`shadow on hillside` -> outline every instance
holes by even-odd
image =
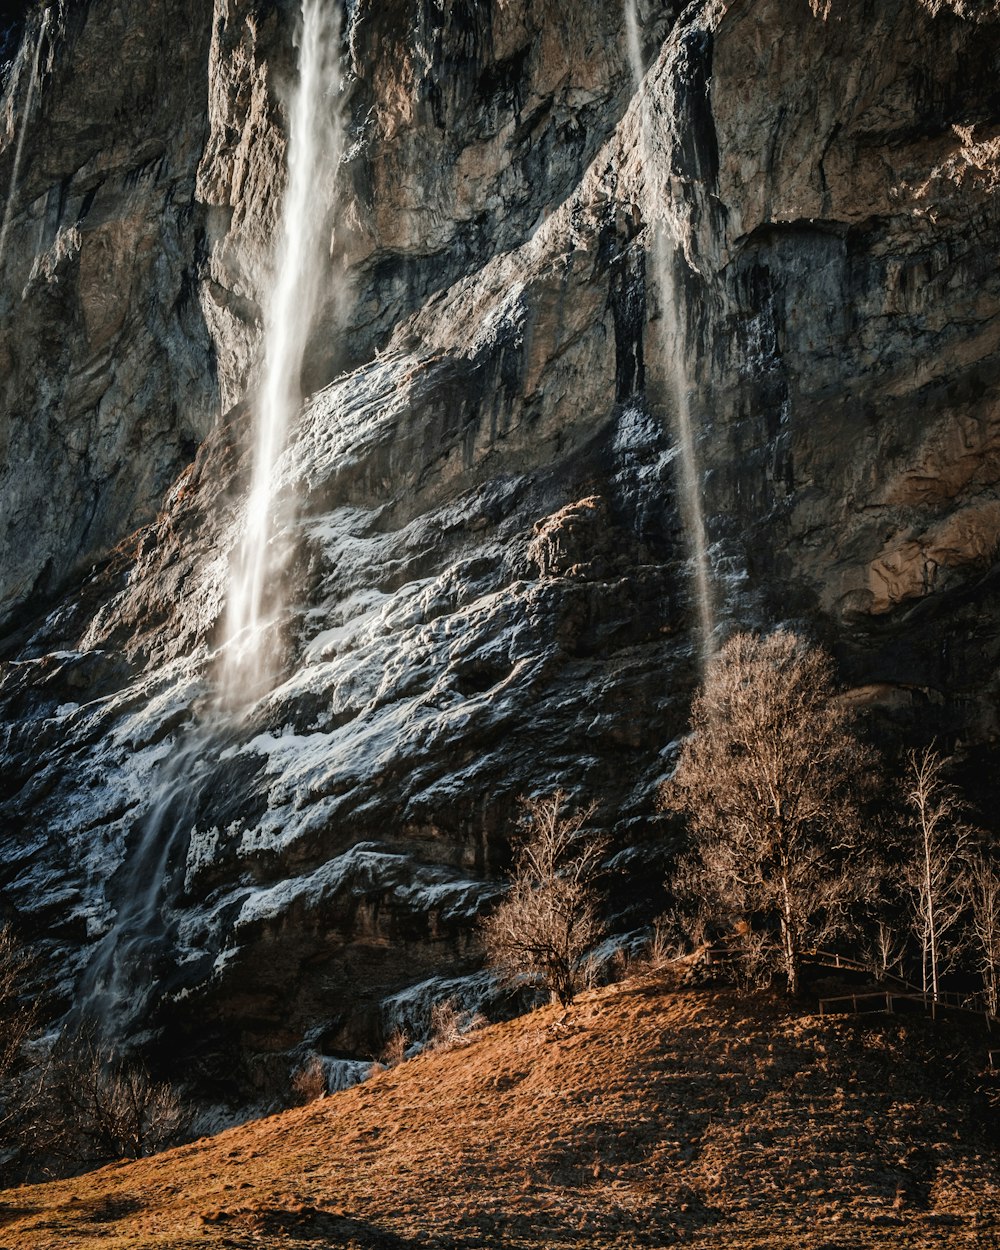
[[[38,1214],[43,1208],[36,1206],[29,1206],[23,1205],[15,1206],[0,1202],[0,1227],[13,1223],[19,1219],[32,1216]]]
[[[143,1209],[143,1203],[136,1197],[129,1195],[116,1195],[102,1198],[83,1208],[80,1213],[87,1221],[95,1223],[114,1223]]]
[[[415,1241],[378,1228],[366,1222],[332,1214],[310,1206],[287,1208],[263,1208],[254,1212],[251,1218],[239,1221],[251,1225],[251,1231],[258,1236],[282,1239],[283,1243],[320,1244],[324,1250],[414,1250],[416,1246],[426,1247],[426,1240]]]

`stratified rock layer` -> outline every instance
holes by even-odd
[[[304,1040],[328,1054],[356,1053],[433,995],[482,993],[473,921],[505,864],[507,823],[517,794],[561,786],[600,803],[599,821],[615,830],[614,906],[626,925],[661,880],[662,842],[651,804],[697,679],[687,547],[675,504],[672,395],[688,390],[702,465],[715,606],[723,626],[803,619],[834,646],[846,673],[895,725],[956,734],[986,751],[994,733],[999,615],[992,575],[997,538],[997,198],[1000,32],[990,12],[889,0],[874,15],[858,0],[791,6],[772,0],[639,7],[646,80],[634,89],[621,13],[603,4],[359,4],[346,31],[352,140],[332,218],[327,304],[309,355],[309,399],[278,472],[297,505],[295,557],[286,570],[281,684],[241,717],[220,708],[213,681],[230,558],[240,533],[257,336],[284,155],[280,89],[293,67],[290,9],[220,0],[185,71],[171,70],[194,118],[175,159],[186,172],[192,254],[175,258],[190,298],[179,315],[166,269],[127,288],[167,323],[164,349],[136,373],[129,421],[159,421],[176,450],[192,410],[167,403],[196,360],[200,422],[216,403],[226,410],[144,528],[107,553],[158,497],[156,481],[177,462],[145,446],[134,467],[147,486],[84,541],[70,508],[48,512],[3,566],[27,624],[8,639],[0,692],[4,710],[4,893],[11,906],[62,950],[65,994],[98,1003],[135,1037],[148,1025],[216,1056],[235,1042],[280,1052]],[[93,4],[80,34],[53,55],[52,83],[83,73],[86,36],[128,5]],[[668,315],[652,256],[655,237],[670,237],[678,316]],[[129,898],[153,877],[157,923],[129,927]],[[37,480],[50,494],[78,475],[48,448]],[[127,973],[100,989],[110,942],[127,954]],[[27,310],[12,323],[24,351],[44,330]],[[27,208],[7,268],[32,257]],[[43,185],[40,151],[31,139],[24,185]],[[51,432],[37,404],[14,430]],[[61,351],[82,352],[83,332],[63,327]],[[70,571],[101,549],[101,563],[81,582]],[[7,463],[16,484],[33,461],[22,451]],[[37,594],[62,583],[67,592],[44,611]]]

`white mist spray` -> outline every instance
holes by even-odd
[[[279,500],[275,482],[277,463],[284,449],[289,426],[302,404],[301,377],[305,349],[318,311],[332,179],[342,156],[344,128],[340,108],[339,14],[334,0],[302,0],[298,81],[289,109],[286,186],[282,204],[271,291],[264,307],[263,372],[255,409],[255,444],[251,486],[246,508],[245,532],[232,577],[228,604],[222,698],[230,707],[244,705],[266,690],[272,677],[271,634],[281,608],[277,586],[288,551],[282,534],[289,526],[292,510],[290,500]]]
[[[3,261],[19,182],[26,134],[28,129],[39,73],[41,46],[49,25],[49,12],[45,9],[35,42],[29,75],[28,84],[15,151],[11,179],[6,199],[0,232],[0,264]]]
[[[647,219],[652,240],[651,255],[661,306],[661,346],[672,402],[675,436],[678,449],[680,507],[690,553],[698,620],[698,638],[703,661],[707,661],[714,649],[715,624],[699,466],[691,413],[684,330],[679,313],[674,277],[675,245],[662,204],[669,181],[665,171],[659,179],[649,93],[643,89],[644,72],[636,0],[625,0],[625,20],[629,57],[637,92],[640,98],[640,135]]]

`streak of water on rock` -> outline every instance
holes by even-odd
[[[20,177],[26,133],[29,125],[38,78],[42,43],[48,28],[49,20],[49,13],[46,9],[43,14],[35,42],[26,95],[16,147],[10,183],[6,199],[0,232],[0,264],[3,261]]]
[[[306,349],[320,304],[325,238],[332,194],[325,192],[333,180],[343,150],[344,128],[339,99],[341,72],[339,55],[340,29],[338,10],[331,0],[302,0],[298,81],[289,109],[286,186],[282,202],[272,284],[264,309],[263,373],[254,408],[255,436],[251,485],[245,512],[245,530],[231,578],[225,631],[226,647],[222,672],[221,698],[231,708],[239,708],[266,691],[273,676],[273,629],[281,610],[279,583],[288,552],[286,535],[294,513],[294,501],[282,495],[276,478],[290,425],[302,404],[301,378]]]
[[[674,276],[674,264],[677,248],[658,198],[669,194],[669,180],[666,173],[656,176],[666,155],[656,150],[651,112],[651,98],[643,61],[636,0],[625,0],[625,21],[629,60],[639,100],[640,137],[647,221],[651,239],[650,252],[659,296],[663,328],[660,336],[666,374],[671,393],[673,422],[678,451],[680,509],[690,553],[696,605],[699,647],[704,664],[714,651],[715,613],[709,568],[708,546],[702,498],[702,484],[691,406],[685,343]]]

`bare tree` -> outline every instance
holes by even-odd
[[[596,882],[607,847],[607,839],[585,831],[596,810],[593,805],[575,813],[567,810],[567,795],[561,789],[548,797],[522,800],[511,885],[502,903],[481,925],[490,964],[511,984],[532,984],[546,989],[565,1006],[572,1002],[582,983],[585,959],[606,931],[598,913]]]
[[[902,972],[904,960],[908,945],[905,935],[905,928],[901,934],[900,927],[884,916],[876,916],[871,941],[865,944],[864,955],[871,972],[877,979],[882,980],[891,977],[899,978]]]
[[[662,806],[687,815],[695,853],[684,867],[686,891],[700,893],[709,918],[744,934],[746,950],[759,960],[762,932],[769,937],[790,993],[798,992],[802,951],[831,937],[844,927],[847,910],[866,876],[848,864],[849,854],[861,855],[862,798],[872,773],[873,757],[855,736],[850,708],[837,696],[831,657],[793,632],[780,631],[763,638],[744,633],[733,636],[714,658],[692,707],[690,736],[685,741],[674,776],[661,791]]]
[[[920,946],[922,989],[937,1002],[940,976],[954,964],[962,945],[956,938],[966,905],[964,874],[965,861],[969,850],[971,830],[962,820],[960,799],[957,790],[945,778],[948,761],[932,747],[909,752],[905,798],[911,812],[910,824],[913,835],[911,850],[903,875],[910,894],[913,932]]]
[[[971,915],[971,934],[976,954],[976,960],[983,984],[983,991],[987,1011],[995,1017],[1000,1009],[1000,873],[993,858],[980,851],[970,857],[967,868],[967,884]]]

